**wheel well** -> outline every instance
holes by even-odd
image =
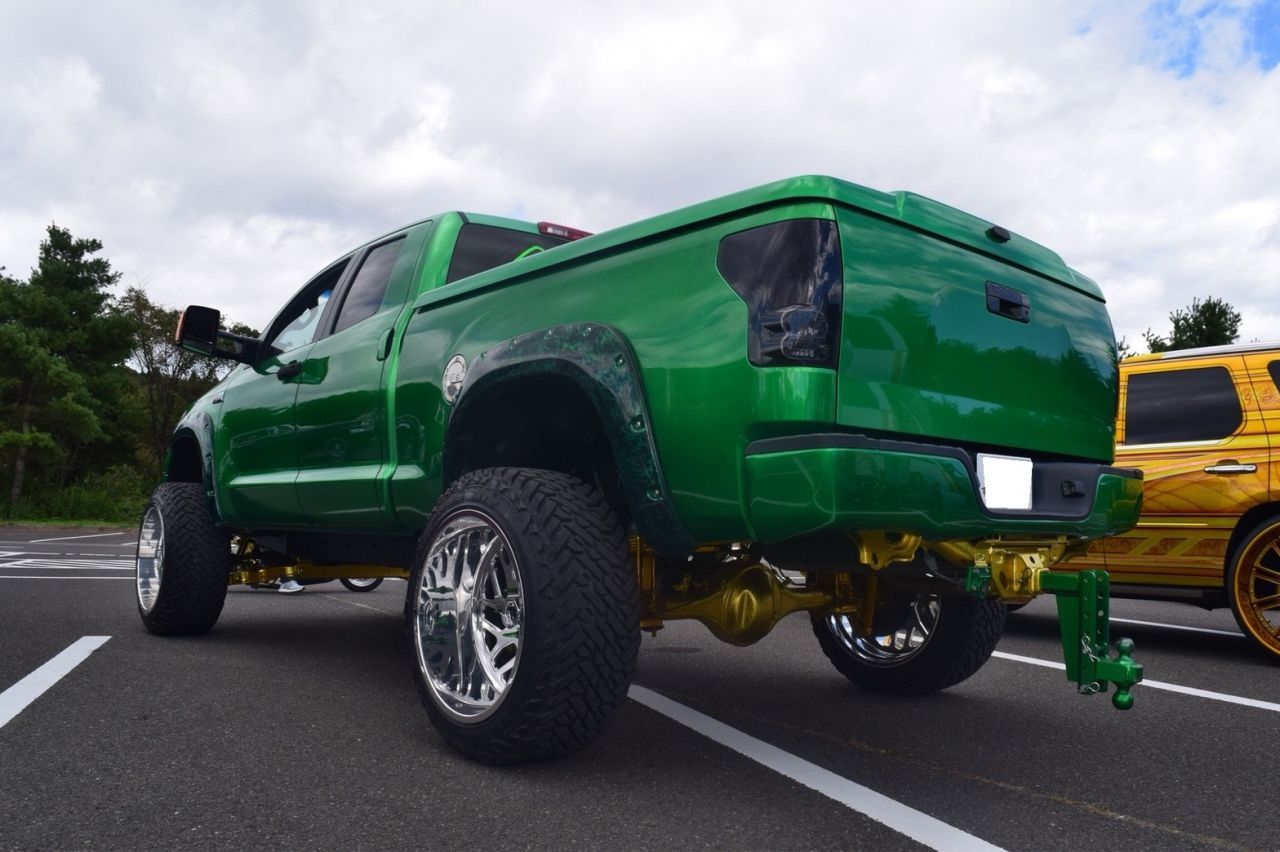
[[[1245,535],[1268,518],[1280,516],[1280,503],[1269,503],[1254,507],[1245,512],[1238,521],[1233,530],[1229,541],[1223,567],[1224,585],[1227,568],[1237,549],[1242,545]]]
[[[166,480],[173,482],[187,482],[202,483],[204,479],[200,448],[197,441],[190,437],[180,437],[171,444],[166,473]]]
[[[446,485],[468,471],[493,467],[527,467],[565,472],[598,487],[619,519],[626,525],[631,520],[608,435],[597,409],[585,391],[569,379],[558,376],[537,376],[500,384],[471,402],[466,422],[452,424],[446,451]]]

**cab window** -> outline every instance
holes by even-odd
[[[1224,366],[1130,374],[1128,382],[1125,422],[1125,441],[1127,445],[1218,440],[1233,434],[1242,423],[1242,407],[1230,373]]]
[[[312,341],[320,324],[327,304],[349,262],[349,257],[327,269],[306,285],[285,308],[273,323],[268,338],[267,352],[274,355],[284,353]]]
[[[392,272],[405,241],[402,237],[371,249],[361,264],[343,300],[333,330],[336,333],[374,315],[386,307],[384,303]]]
[[[446,279],[446,284],[512,261],[533,249],[548,249],[568,242],[563,238],[505,228],[468,223],[462,227],[456,240],[453,254]]]

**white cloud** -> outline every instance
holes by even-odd
[[[391,3],[35,4],[8,10],[0,47],[0,264],[25,275],[49,221],[102,240],[115,267],[165,303],[205,302],[250,323],[262,323],[310,273],[364,239],[443,209],[460,208],[603,228],[787,175],[822,171],[882,189],[913,189],[1042,241],[1102,284],[1118,331],[1134,342],[1145,327],[1166,332],[1168,312],[1207,294],[1224,298],[1244,313],[1243,338],[1270,338],[1280,300],[1280,160],[1271,152],[1280,129],[1280,72],[1262,70],[1247,52],[1243,13],[1228,3],[1207,13],[1192,4],[1025,2],[1015,0],[877,5],[831,2],[549,3]]]

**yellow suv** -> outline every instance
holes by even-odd
[[[1122,361],[1116,464],[1144,471],[1144,502],[1139,524],[1128,533],[1096,542],[1086,555],[1063,568],[1105,568],[1110,572],[1112,595],[1193,601],[1210,606],[1229,605],[1243,631],[1267,651],[1280,656],[1280,467],[1273,466],[1271,452],[1280,439],[1280,343],[1231,345],[1136,356]]]

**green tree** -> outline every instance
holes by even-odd
[[[1196,297],[1189,306],[1173,311],[1170,315],[1172,330],[1168,338],[1155,334],[1149,329],[1142,335],[1151,353],[1233,343],[1238,339],[1241,316],[1225,300],[1210,296],[1202,302]]]
[[[178,310],[155,304],[140,287],[129,287],[119,303],[132,324],[134,332],[130,363],[137,372],[137,382],[142,403],[142,424],[145,440],[139,454],[146,462],[148,478],[153,479],[158,476],[173,428],[187,404],[218,381],[217,360],[183,350],[173,344],[173,334],[181,314]]]
[[[129,321],[116,307],[108,289],[119,279],[106,259],[93,256],[103,248],[97,239],[77,239],[57,225],[50,225],[40,247],[37,265],[27,282],[0,275],[0,454],[11,477],[8,502],[17,504],[35,467],[39,468],[45,482],[61,486],[76,466],[78,453],[96,443],[106,452],[94,454],[93,464],[105,463],[122,438],[127,439],[119,404],[128,380],[120,368],[131,347]]]
[[[215,384],[234,366],[234,362],[196,354],[174,345],[174,333],[181,314],[179,310],[154,303],[141,287],[128,287],[118,304],[131,322],[133,346],[128,362],[135,371],[135,431],[143,437],[138,453],[147,481],[158,479],[174,426],[188,405]],[[233,323],[229,329],[234,333],[256,337],[256,331],[240,323]]]

